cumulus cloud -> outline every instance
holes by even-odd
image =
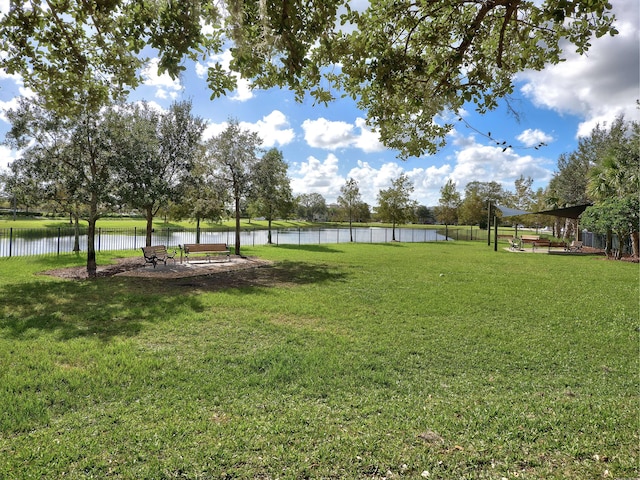
[[[538,129],[527,129],[521,133],[517,138],[525,147],[534,147],[543,143],[547,144],[553,141],[553,137]]]
[[[261,147],[268,148],[287,145],[292,142],[295,137],[294,129],[289,128],[289,123],[286,116],[278,110],[273,110],[270,114],[265,116],[260,120],[254,123],[246,122],[239,122],[240,129],[251,131],[257,133],[262,141]],[[228,126],[228,122],[217,123],[209,122],[203,133],[203,139],[207,140],[223,132]]]
[[[209,67],[219,64],[226,72],[230,71],[230,64],[232,57],[231,51],[227,49],[222,53],[217,55],[213,55],[206,65],[198,62],[195,67],[197,76],[201,78],[206,78]],[[253,98],[254,94],[251,88],[251,82],[243,78],[238,73],[233,73],[236,80],[236,90],[230,95],[226,97],[232,100],[244,102]]]
[[[345,184],[346,179],[339,174],[339,160],[334,154],[330,153],[324,161],[311,156],[308,157],[306,162],[297,163],[293,164],[290,170],[292,192],[296,195],[307,193],[318,193],[322,195],[328,203],[332,203],[336,201],[337,197],[340,193],[340,187]]]
[[[359,188],[362,200],[372,206],[377,205],[377,196],[380,190],[388,188],[391,184],[392,180],[400,176],[404,171],[403,167],[395,162],[390,162],[384,163],[381,167],[376,169],[367,162],[358,160],[357,165],[349,171],[347,178],[354,178],[358,183]]]
[[[177,98],[183,87],[178,79],[173,79],[166,73],[159,75],[158,72],[159,58],[152,58],[142,71],[143,83],[144,85],[156,88],[155,96],[160,99],[169,99],[173,100]]]
[[[533,178],[536,183],[546,183],[550,180],[552,173],[549,167],[553,168],[553,161],[540,157],[535,157],[531,155],[520,155],[512,149],[504,149],[500,147],[484,145],[475,142],[454,153],[454,165],[449,176],[457,185],[461,192],[469,182],[476,181],[486,182],[495,181],[502,184],[507,189],[512,189],[515,179],[521,176]]]
[[[357,137],[353,145],[367,153],[383,151],[387,148],[380,142],[379,135],[367,126],[364,118],[357,118],[354,125],[360,130],[360,134]]]
[[[640,14],[640,3],[636,0],[619,0],[612,3],[617,18],[616,25],[620,33],[614,37],[608,36],[592,40],[592,46],[587,54],[581,56],[566,48],[566,61],[556,65],[552,65],[539,72],[524,72],[517,77],[523,83],[521,90],[535,105],[553,110],[561,114],[572,114],[584,118],[576,133],[578,137],[588,135],[597,123],[609,122],[622,113],[629,119],[638,119],[638,114],[635,103],[639,95],[638,86],[640,82],[640,30],[637,25]]]
[[[335,202],[346,179],[353,178],[358,182],[362,200],[372,206],[377,205],[377,196],[380,190],[389,188],[393,179],[405,173],[413,183],[414,187],[413,199],[426,206],[436,206],[439,200],[441,187],[452,178],[461,194],[469,182],[476,181],[486,182],[495,181],[501,184],[507,190],[513,190],[515,180],[521,176],[534,178],[534,189],[546,185],[551,178],[555,164],[547,158],[530,155],[522,155],[511,149],[482,145],[471,136],[458,143],[460,147],[439,166],[433,166],[406,168],[406,163],[390,161],[377,166],[369,162],[361,160],[345,174],[341,174],[339,157],[331,152],[324,161],[310,156],[306,162],[292,165],[289,172],[292,179],[292,188],[296,194],[313,192],[322,194],[328,203]]]
[[[307,119],[301,125],[304,132],[304,136],[305,140],[309,146],[333,151],[346,148],[358,148],[368,153],[380,151],[386,149],[379,140],[379,136],[369,128],[363,118],[357,118],[354,124],[343,121],[332,121],[321,117],[315,120]]]
[[[295,136],[294,130],[289,128],[289,123],[285,115],[278,110],[274,110],[268,115],[259,120],[255,123],[240,122],[241,127],[248,130],[255,131],[263,141],[262,146],[266,148],[270,148],[277,145],[280,146],[286,145],[292,142]]]
[[[309,146],[322,149],[333,150],[345,148],[353,144],[355,137],[353,125],[342,121],[330,121],[322,117],[315,120],[305,120],[302,124],[305,140]]]
[[[10,110],[14,109],[18,107],[18,97],[15,97],[10,100],[6,101],[0,101],[0,120],[9,123],[6,113],[9,109]]]
[[[19,156],[16,151],[12,150],[6,146],[0,144],[0,172],[7,171],[9,164],[16,160]]]

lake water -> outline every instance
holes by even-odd
[[[46,230],[42,229],[0,229],[0,257],[72,253],[74,245],[74,237],[71,229]],[[350,243],[350,232],[348,228],[316,228],[314,229],[282,229],[272,230],[272,243],[280,245],[301,245]],[[111,230],[99,229],[96,238],[96,251],[112,251],[137,249],[145,245],[146,236],[144,229]],[[187,243],[196,243],[196,230],[174,231],[170,229],[156,229],[152,236],[152,245],[163,244],[172,249]],[[401,228],[395,228],[396,240],[403,243],[445,241],[445,237],[434,230]],[[362,228],[353,228],[353,241],[357,243],[384,243],[392,241],[392,229],[380,227]],[[225,243],[233,247],[235,240],[235,230],[219,231],[215,232],[202,230],[200,234],[200,243]],[[267,230],[242,230],[241,235],[241,246],[267,245],[268,235]],[[81,235],[79,239],[81,252],[87,252],[87,235]]]

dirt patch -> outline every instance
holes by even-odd
[[[97,267],[96,277],[103,277],[120,276],[164,279],[174,279],[189,278],[201,276],[208,276],[219,273],[251,269],[272,265],[272,262],[252,257],[231,256],[229,260],[217,259],[210,262],[204,260],[189,263],[169,260],[167,265],[159,264],[155,268],[150,264],[145,264],[144,260],[138,257],[124,258],[118,259],[116,264],[102,265]],[[86,266],[57,269],[42,272],[42,274],[70,280],[84,280],[89,279]]]

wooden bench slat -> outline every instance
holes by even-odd
[[[217,244],[184,244],[183,247],[186,261],[188,261],[190,254],[199,253],[205,254],[205,258],[210,262],[210,255],[215,254],[226,254],[228,262],[230,259],[230,252],[227,244],[215,243]]]

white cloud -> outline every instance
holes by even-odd
[[[541,130],[537,129],[527,129],[517,136],[517,139],[522,142],[525,147],[534,147],[542,143],[547,144],[554,140],[552,136],[547,134]]]
[[[541,157],[534,157],[530,155],[520,155],[512,149],[505,150],[501,147],[482,145],[474,142],[466,145],[463,149],[455,152],[455,163],[449,176],[457,185],[458,189],[462,192],[467,184],[472,181],[479,181],[484,182],[495,181],[503,185],[505,189],[512,190],[515,179],[522,175],[533,178],[536,184],[545,184],[550,180],[552,173],[546,166],[555,163]]]
[[[217,123],[209,122],[205,128],[202,136],[203,140],[207,140],[211,138],[220,134],[227,128],[228,124],[227,122]]]
[[[335,155],[330,153],[324,161],[318,159],[312,156],[308,157],[307,161],[299,164],[293,164],[290,170],[291,184],[292,190],[295,195],[306,193],[320,193],[328,203],[332,203],[336,201],[337,197],[340,193],[340,187],[347,181],[339,173],[339,160]]]
[[[295,136],[293,128],[289,128],[289,123],[285,115],[278,110],[273,110],[270,114],[253,124],[245,122],[240,122],[241,127],[248,130],[255,131],[263,141],[262,146],[266,148],[270,148],[277,145],[281,146],[286,145],[292,142]]]
[[[448,163],[439,167],[430,166],[425,169],[421,168],[415,168],[406,172],[409,178],[414,183],[414,193],[413,197],[418,200],[420,204],[427,206],[436,206],[440,197],[440,189],[447,181],[451,173],[451,167]]]
[[[354,178],[358,183],[362,199],[372,207],[377,204],[377,196],[380,190],[388,188],[392,180],[405,172],[414,184],[414,192],[412,196],[418,203],[429,206],[437,206],[441,188],[450,178],[454,181],[460,193],[464,193],[464,189],[469,182],[474,181],[488,182],[495,181],[499,183],[507,190],[513,191],[515,180],[521,175],[534,178],[534,188],[546,186],[551,177],[555,163],[543,157],[535,157],[531,155],[521,155],[512,149],[484,145],[477,143],[474,137],[470,136],[459,142],[459,149],[439,165],[408,168],[406,163],[393,161],[384,163],[377,167],[369,162],[358,160],[357,165],[343,175],[339,169],[341,161],[335,154],[330,153],[324,161],[310,156],[306,162],[293,164],[289,171],[292,182],[292,189],[296,194],[313,192],[322,194],[328,203],[335,202],[347,178]]]
[[[294,129],[289,128],[289,123],[285,115],[278,110],[273,110],[270,114],[266,116],[254,123],[244,122],[239,122],[240,129],[251,131],[257,133],[262,141],[261,147],[270,148],[276,146],[283,146],[292,142],[295,137]],[[228,122],[217,123],[209,122],[203,133],[203,139],[207,140],[223,132],[228,126]]]
[[[10,163],[11,163],[19,157],[19,154],[14,150],[12,150],[6,146],[0,144],[0,172],[7,170]]]
[[[305,140],[309,146],[333,151],[346,148],[358,148],[368,153],[382,151],[386,149],[379,139],[378,134],[374,132],[366,125],[366,121],[362,118],[356,118],[355,125],[344,121],[331,121],[321,117],[315,120],[306,119],[302,124]],[[359,129],[359,134],[355,131]]]
[[[155,96],[160,99],[169,99],[173,100],[177,98],[183,87],[178,79],[172,79],[171,76],[165,73],[158,75],[159,58],[152,58],[142,71],[143,83],[144,85],[156,88]]]
[[[358,160],[357,165],[349,171],[347,178],[354,178],[358,183],[359,188],[362,200],[372,206],[377,205],[377,196],[380,190],[388,188],[391,184],[392,180],[400,176],[404,171],[402,167],[394,162],[389,162],[384,164],[377,170],[367,162]]]
[[[18,101],[19,97],[15,97],[10,100],[6,101],[0,101],[0,120],[9,123],[6,113],[9,110],[14,109],[18,107]]]
[[[355,138],[353,125],[342,121],[330,121],[322,117],[316,120],[306,120],[301,124],[304,131],[304,138],[308,145],[312,147],[330,150],[334,150],[347,147],[352,145]]]
[[[380,142],[379,135],[371,130],[366,124],[365,118],[357,118],[355,122],[356,127],[360,129],[360,135],[355,139],[354,146],[368,153],[382,151],[387,148]]]
[[[524,72],[517,77],[524,83],[521,90],[536,106],[553,110],[561,114],[573,114],[585,119],[578,128],[577,136],[587,136],[597,123],[609,122],[622,113],[629,119],[638,119],[638,111],[635,103],[640,95],[639,87],[640,79],[640,30],[637,25],[640,14],[640,3],[636,0],[619,0],[612,3],[617,18],[616,25],[620,33],[613,37],[607,36],[592,40],[592,46],[587,54],[581,56],[571,51],[566,51],[566,61],[556,65],[552,65],[539,72]]]

